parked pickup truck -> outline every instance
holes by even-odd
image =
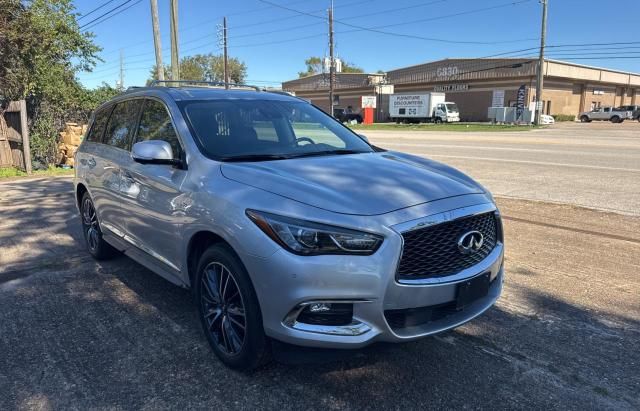
[[[640,105],[628,105],[626,106],[621,106],[617,109],[620,110],[626,111],[630,111],[632,112],[632,116],[631,118],[640,122]]]
[[[626,119],[632,119],[632,111],[620,110],[619,108],[607,107],[600,107],[590,111],[581,113],[579,117],[581,122],[590,122],[596,120],[610,121],[613,123],[622,123]]]

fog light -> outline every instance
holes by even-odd
[[[317,313],[326,312],[331,310],[331,304],[327,303],[314,303],[309,306],[309,311],[313,313]]]

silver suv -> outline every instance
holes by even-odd
[[[272,92],[185,86],[155,86],[128,91],[98,108],[76,156],[75,191],[88,250],[98,260],[120,251],[175,284],[192,290],[204,332],[215,354],[231,368],[250,369],[266,362],[272,340],[309,347],[357,348],[379,341],[400,342],[413,340],[459,326],[487,310],[498,299],[503,283],[503,235],[500,215],[490,194],[479,184],[453,168],[429,159],[377,148],[305,100]]]

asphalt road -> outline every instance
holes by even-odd
[[[506,197],[565,203],[640,216],[640,122],[627,121],[622,124],[612,124],[608,122],[578,123],[559,123],[550,128],[525,132],[466,133],[462,132],[364,131],[371,141],[383,148],[408,152],[429,157],[452,165],[472,175],[491,190],[494,194]]]
[[[494,308],[467,325],[435,337],[400,345],[376,345],[367,349],[348,353],[348,358],[335,359],[333,354],[308,356],[314,363],[277,362],[249,375],[228,370],[216,360],[202,334],[188,292],[174,286],[125,257],[97,264],[84,251],[69,178],[0,181],[0,410],[23,409],[419,409],[640,409],[640,297],[640,218],[565,205],[498,197],[498,201],[505,219],[507,276],[503,295]],[[544,132],[532,136],[501,136],[496,138],[544,138]],[[452,141],[449,137],[427,136],[444,144]]]

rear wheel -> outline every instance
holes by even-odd
[[[82,225],[85,242],[90,253],[95,259],[101,260],[109,258],[114,255],[116,250],[103,239],[103,237],[95,208],[91,198],[88,192],[85,192],[82,197],[80,210],[81,210]]]
[[[584,115],[580,117],[580,121],[584,123],[589,122],[590,122],[590,120],[588,116]]]
[[[621,123],[621,118],[618,116],[614,116],[612,117],[611,117],[610,121],[613,123]]]
[[[207,339],[214,352],[223,363],[232,368],[242,370],[250,370],[267,363],[270,357],[270,343],[264,332],[262,318],[258,301],[249,277],[242,263],[229,247],[221,244],[216,244],[207,249],[200,258],[196,278],[196,295],[201,323]]]

